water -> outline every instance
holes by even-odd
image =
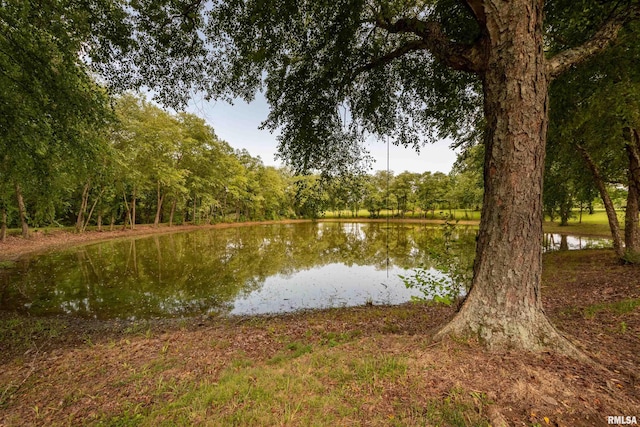
[[[556,234],[548,233],[544,235],[543,242],[543,250],[546,252],[560,250],[571,250],[594,249],[608,248],[612,247],[611,239],[600,238],[596,237],[590,237],[570,236],[562,234]]]
[[[208,314],[250,314],[287,312],[302,309],[350,306],[367,304],[399,304],[421,295],[419,291],[406,288],[398,275],[410,275],[415,267],[438,268],[437,254],[444,245],[442,227],[416,224],[354,223],[338,223],[327,222],[266,225],[203,230],[110,241],[77,247],[21,260],[12,268],[0,269],[0,309],[20,311],[34,316],[59,315],[105,319],[136,319],[192,316]],[[458,226],[453,237],[462,242],[460,259],[468,265],[473,255],[476,230]]]

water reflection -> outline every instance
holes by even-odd
[[[545,233],[543,240],[543,249],[545,252],[559,250],[571,250],[592,249],[611,248],[611,239],[592,237],[569,236],[564,234]]]
[[[369,302],[376,304],[394,304],[409,300],[417,291],[407,290],[397,274],[409,275],[416,266],[434,267],[431,255],[443,241],[441,227],[421,224],[337,223],[326,222],[269,225],[206,230],[109,241],[75,248],[19,261],[13,268],[0,270],[3,286],[0,296],[0,309],[21,311],[36,315],[64,314],[82,317],[104,318],[142,318],[190,316],[211,313],[247,314],[290,311],[305,308],[360,305]],[[476,230],[458,227],[455,237],[469,247],[465,252],[472,256]]]

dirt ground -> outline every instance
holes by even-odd
[[[98,321],[61,318],[47,320],[43,327],[38,319],[18,318],[14,313],[0,313],[2,325],[17,324],[20,332],[5,325],[0,360],[0,425],[76,425],[99,424],[106,414],[119,414],[131,407],[144,408],[172,402],[176,395],[152,393],[159,381],[171,379],[177,384],[215,380],[240,357],[251,361],[254,366],[264,366],[282,351],[283,343],[303,343],[321,351],[339,351],[357,358],[384,353],[404,358],[412,379],[383,381],[384,396],[374,401],[363,395],[358,398],[371,404],[348,422],[353,425],[395,425],[389,412],[427,406],[435,400],[449,399],[453,390],[464,390],[480,416],[492,425],[537,426],[589,426],[608,425],[607,416],[640,416],[640,267],[620,264],[610,250],[548,253],[544,258],[543,297],[545,309],[555,326],[592,359],[591,363],[577,361],[551,352],[534,354],[514,351],[488,352],[474,340],[431,342],[431,332],[453,316],[453,308],[413,303],[398,307],[371,306],[315,311],[277,316],[183,319],[150,322]],[[11,240],[0,245],[0,260],[10,260],[25,254],[98,239],[131,236],[129,230],[79,235],[50,234],[19,244]],[[165,361],[169,354],[173,362],[158,367],[159,354]],[[135,232],[141,235],[155,231],[142,226]],[[24,340],[9,338],[22,332],[26,336]],[[202,419],[193,424],[208,424]]]

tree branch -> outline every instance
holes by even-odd
[[[374,25],[392,34],[404,34],[409,33],[418,36],[420,40],[411,41],[407,43],[409,50],[427,50],[440,61],[455,69],[477,73],[481,72],[484,67],[484,61],[480,53],[479,42],[472,45],[465,45],[449,40],[443,32],[440,23],[433,21],[426,21],[416,18],[401,18],[393,22],[383,16],[377,15]],[[384,57],[393,55],[393,59],[399,56],[393,53],[406,48],[402,46]],[[382,62],[377,60],[373,62]]]
[[[383,56],[373,59],[372,61],[365,65],[356,69],[355,74],[360,74],[361,72],[368,71],[387,64],[409,52],[428,49],[427,48],[423,40],[412,40]]]
[[[581,45],[564,51],[557,54],[548,60],[546,66],[546,71],[549,79],[553,79],[561,74],[572,66],[584,61],[604,49],[606,46],[617,38],[619,31],[626,22],[640,18],[640,5],[633,5],[621,12],[615,14],[603,24],[603,26],[595,33],[593,37]]]
[[[483,26],[486,22],[486,16],[484,11],[483,4],[482,0],[464,0],[464,4],[469,8],[478,22]]]

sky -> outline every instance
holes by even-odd
[[[242,100],[238,100],[232,105],[223,101],[207,101],[202,98],[192,100],[186,110],[203,118],[212,127],[219,138],[226,141],[235,149],[245,149],[253,156],[259,156],[265,165],[282,166],[281,162],[273,159],[277,149],[276,135],[267,130],[260,130],[259,126],[267,118],[269,107],[262,94],[257,94],[255,100],[248,104]],[[434,144],[429,144],[422,147],[419,154],[412,149],[408,149],[391,144],[389,148],[389,169],[397,174],[406,171],[421,173],[427,171],[448,173],[456,159],[456,153],[449,147],[450,141],[440,141]],[[387,169],[387,147],[385,142],[374,139],[370,139],[367,143],[367,148],[376,162],[372,165],[373,171]]]

